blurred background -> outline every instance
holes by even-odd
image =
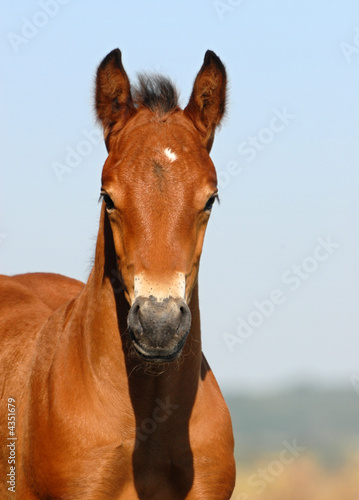
[[[34,271],[57,272],[85,281],[90,271],[98,227],[100,178],[106,152],[93,110],[94,77],[97,65],[110,50],[120,47],[124,65],[132,82],[139,71],[154,71],[170,76],[181,92],[181,104],[185,106],[206,49],[213,49],[225,63],[229,77],[229,95],[226,119],[215,140],[211,155],[217,168],[221,203],[215,206],[207,231],[200,271],[200,296],[203,333],[203,348],[230,407],[235,434],[238,477],[234,500],[359,500],[359,405],[358,266],[359,52],[359,5],[356,0],[308,1],[215,0],[130,2],[69,0],[19,0],[2,6],[0,53],[3,66],[1,101],[0,273],[11,274]]]

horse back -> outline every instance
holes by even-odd
[[[11,277],[16,282],[23,285],[37,297],[41,299],[51,310],[55,310],[68,301],[76,297],[81,291],[84,286],[82,282],[59,274],[51,273],[30,273],[26,274],[22,274]]]

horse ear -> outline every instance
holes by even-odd
[[[226,92],[226,84],[227,80],[225,67],[218,56],[212,51],[208,50],[205,55],[203,64],[195,80],[191,96],[189,102],[184,111],[191,119],[201,134],[202,138],[202,142],[208,151],[211,149],[214,138],[215,130],[222,118],[225,110]]]
[[[135,112],[135,107],[132,99],[129,80],[122,64],[122,57],[120,49],[113,49],[103,60],[98,68],[96,78],[95,105],[97,116],[103,127],[106,144],[109,150],[109,138],[112,128],[116,123],[116,128],[121,129],[129,118]]]

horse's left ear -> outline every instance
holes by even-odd
[[[135,107],[132,99],[129,80],[122,64],[122,55],[120,49],[115,49],[106,56],[99,66],[97,71],[96,80],[95,105],[97,117],[102,124],[107,148],[109,150],[110,134],[115,124],[117,129],[121,129],[129,118],[135,111]]]
[[[226,84],[227,80],[225,67],[219,57],[212,51],[208,50],[205,55],[203,64],[195,80],[191,96],[189,102],[184,111],[191,119],[202,136],[202,142],[208,151],[210,151],[213,143],[215,131],[220,122],[225,110],[226,92]]]

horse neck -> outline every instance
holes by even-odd
[[[137,387],[141,388],[139,398],[145,389],[149,396],[165,398],[167,394],[177,387],[179,391],[185,385],[187,391],[192,385],[195,392],[200,375],[202,355],[201,350],[200,319],[198,301],[198,287],[196,283],[189,306],[192,316],[192,326],[181,356],[179,360],[163,365],[147,365],[140,360],[134,352],[127,330],[127,318],[129,306],[124,294],[117,269],[117,259],[113,243],[111,227],[103,208],[102,211],[99,232],[96,246],[95,263],[87,283],[79,299],[81,303],[80,310],[83,318],[81,343],[85,344],[87,353],[86,360],[87,366],[104,385],[111,387],[117,386],[121,390],[129,390],[132,399],[137,392]]]

